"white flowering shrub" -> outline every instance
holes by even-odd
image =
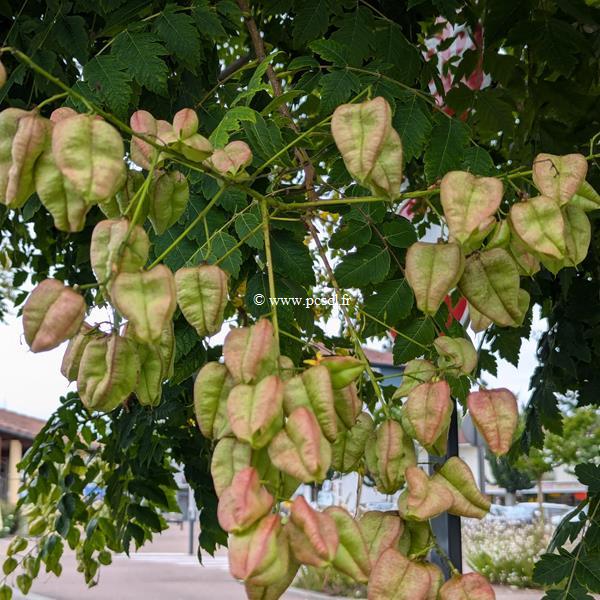
[[[489,579],[490,582],[521,587],[533,587],[533,572],[535,563],[548,546],[553,530],[551,525],[538,522],[528,524],[520,522],[484,520],[480,521],[465,519],[462,527],[464,555],[469,566]]]

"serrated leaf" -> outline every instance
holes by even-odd
[[[321,97],[320,114],[329,114],[339,105],[344,103],[350,99],[353,93],[358,91],[360,87],[360,81],[354,73],[344,70],[334,71],[322,77],[320,82],[321,90]]]
[[[254,154],[263,160],[267,160],[284,148],[284,144],[281,132],[273,120],[266,121],[259,113],[254,113],[256,118],[252,121],[249,120],[244,122],[244,129],[248,138],[248,141]],[[289,165],[289,159],[286,154],[282,154],[278,159]]]
[[[153,33],[131,32],[126,30],[117,35],[112,46],[112,53],[125,65],[128,72],[138,83],[151,91],[163,96],[167,96],[167,82],[168,68],[164,60],[160,57],[168,53]]]
[[[426,318],[423,319],[415,319],[404,326],[396,328],[397,332],[393,348],[393,352],[394,364],[399,365],[403,364],[413,359],[423,355],[426,351],[428,346],[432,343],[436,334],[432,319]]]
[[[85,20],[82,16],[76,15],[69,15],[56,20],[53,24],[53,32],[54,36],[61,48],[67,56],[73,56],[82,64],[86,64],[89,53],[89,29]]]
[[[308,248],[304,243],[296,240],[283,232],[279,232],[271,234],[271,249],[273,261],[273,270],[302,284],[311,285],[315,283],[312,258]]]
[[[598,568],[600,564],[600,552],[595,552],[580,557],[576,570],[576,575],[577,579],[581,585],[586,587],[591,592],[600,593],[600,569]]]
[[[210,135],[209,139],[215,148],[223,148],[229,141],[230,133],[237,131],[240,127],[242,122],[255,122],[257,114],[253,109],[245,106],[238,106],[228,110],[220,122]]]
[[[347,65],[350,51],[347,46],[330,39],[312,41],[309,45],[310,49],[317,54],[324,60],[332,63],[336,66],[342,67]]]
[[[192,71],[195,71],[195,67],[198,63],[201,55],[200,48],[199,34],[195,26],[192,16],[178,9],[177,5],[172,4],[168,4],[163,10],[157,19],[154,26],[156,31],[168,50],[190,67]]]
[[[295,5],[296,11],[294,19],[293,38],[294,46],[299,47],[307,41],[313,39],[317,39],[323,36],[329,26],[329,0],[296,0]]]
[[[403,100],[397,103],[396,109],[392,122],[402,141],[406,162],[421,155],[432,128],[432,124],[427,106],[416,94],[410,94]]]
[[[411,289],[406,280],[402,279],[387,281],[375,288],[375,294],[369,295],[365,303],[364,309],[366,313],[389,326],[393,326],[409,315],[412,309],[414,301],[414,297]],[[367,317],[367,322],[371,325],[370,329],[374,329],[380,331],[383,327]]]
[[[544,585],[558,584],[564,579],[568,577],[572,569],[574,558],[570,555],[565,556],[557,554],[543,554],[535,565],[533,576],[533,580],[538,583]]]
[[[406,219],[398,215],[393,222],[387,222],[383,224],[383,232],[387,243],[395,247],[402,248],[407,248],[412,244],[418,240],[414,226]]]
[[[210,40],[227,38],[227,34],[223,27],[219,18],[214,8],[209,5],[208,0],[197,0],[191,14],[194,18],[198,29],[203,36]]]
[[[363,7],[358,7],[353,11],[345,14],[339,25],[339,29],[331,35],[332,39],[343,44],[348,50],[348,54],[351,64],[360,65],[367,57],[371,55],[371,47],[375,41],[375,36],[373,32],[373,20],[371,11]]]
[[[399,26],[393,23],[386,22],[384,27],[377,31],[375,38],[375,56],[383,62],[394,65],[393,75],[403,83],[412,84],[419,74],[421,68],[422,60],[419,52],[415,46],[407,40]]]
[[[448,171],[460,169],[464,157],[464,153],[469,140],[468,129],[466,125],[458,120],[437,114],[434,120],[434,124],[429,143],[425,152],[425,174],[428,182],[432,183],[439,179]]]
[[[600,494],[600,465],[596,465],[591,463],[580,463],[575,468],[575,473],[580,482],[588,487],[588,494]]]
[[[359,248],[369,243],[372,236],[372,231],[370,225],[367,221],[362,221],[348,220],[341,225],[332,235],[329,240],[329,248],[350,250],[354,247]]]
[[[235,230],[238,236],[241,240],[247,236],[250,236],[245,241],[246,244],[258,250],[262,250],[264,242],[261,228],[262,222],[259,214],[248,211],[237,216],[234,223]]]
[[[94,58],[83,67],[83,74],[84,80],[91,89],[107,107],[111,111],[120,116],[127,114],[132,92],[131,87],[132,76],[117,57],[110,55],[101,55]]]
[[[229,234],[224,232],[218,232],[211,238],[210,249],[205,243],[201,250],[202,258],[212,264],[219,260],[219,266],[235,278],[238,277],[240,268],[242,263],[242,255],[239,248],[232,249],[237,245],[237,240]]]
[[[463,169],[475,175],[484,176],[492,176],[497,173],[492,159],[488,151],[479,146],[473,146],[465,149],[462,165]]]
[[[384,280],[390,268],[390,256],[386,249],[372,244],[369,244],[352,253],[347,254],[335,269],[335,276],[340,286],[345,288],[356,287],[360,288],[372,283],[378,283]]]

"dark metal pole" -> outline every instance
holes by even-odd
[[[458,571],[462,572],[462,555],[461,526],[460,517],[455,516],[447,513],[444,513],[431,520],[431,525],[434,533],[440,546],[449,558]],[[445,457],[441,457],[429,456],[430,463],[442,463],[452,456],[458,456],[458,425],[457,408],[455,403],[453,412],[451,418],[448,436],[447,452]],[[431,561],[440,566],[446,578],[450,578],[450,570],[444,560],[435,550],[431,552]],[[434,465],[430,464],[430,473],[434,471]]]

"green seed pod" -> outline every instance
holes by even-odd
[[[131,340],[113,333],[109,336],[93,340],[88,343],[82,355],[77,381],[78,392],[83,403],[89,411],[98,411],[109,412],[125,401],[134,391],[138,382],[140,366],[135,343]]]
[[[480,332],[485,330],[492,324],[492,320],[485,316],[478,311],[473,306],[469,304],[469,309],[470,325],[474,332]]]
[[[183,139],[188,138],[197,132],[199,125],[198,117],[195,111],[189,108],[180,109],[174,116],[173,121],[173,129],[178,138]]]
[[[463,374],[469,375],[473,372],[477,365],[478,359],[477,353],[470,339],[464,338],[455,338],[447,336],[439,336],[434,342],[434,346],[440,357],[438,363],[440,367],[452,375],[459,376]]]
[[[345,574],[360,583],[368,583],[371,566],[368,548],[359,525],[343,507],[332,506],[327,508],[324,513],[333,519],[338,533],[339,545],[331,565],[340,572]]]
[[[252,450],[249,445],[229,436],[220,440],[215,447],[212,457],[211,466],[211,473],[216,493],[219,497],[226,488],[230,486],[235,474],[251,464],[252,454]]]
[[[365,449],[365,456],[367,467],[376,484],[377,489],[383,494],[393,494],[404,485],[404,472],[407,467],[416,464],[416,456],[413,442],[398,422],[391,420],[386,420],[378,426],[367,441]]]
[[[363,373],[365,366],[363,362],[356,358],[348,356],[325,356],[320,360],[320,364],[324,366],[329,370],[331,378],[331,382],[334,390],[338,390],[344,388],[352,383]]]
[[[282,408],[283,394],[283,382],[275,375],[269,375],[253,386],[244,384],[240,384],[234,387],[229,394],[227,401],[227,411],[231,427],[237,438],[247,442],[255,449],[259,449],[267,445],[273,437],[283,426],[283,412]]]
[[[18,128],[20,119],[28,115],[27,111],[16,108],[8,108],[0,112],[0,202],[7,204],[8,202],[6,197],[9,177],[9,173],[12,163],[12,144]]]
[[[406,363],[402,375],[402,380],[401,384],[394,393],[393,399],[399,399],[408,396],[413,389],[422,383],[430,381],[436,375],[436,368],[430,361],[423,359],[415,359]]]
[[[290,414],[297,408],[302,406],[307,407],[314,413],[326,438],[332,442],[336,439],[338,432],[336,414],[334,404],[334,396],[328,369],[321,365],[309,368],[300,375],[294,376],[284,384],[283,406],[286,414]]]
[[[398,550],[407,557],[413,557],[422,556],[428,552],[431,548],[434,539],[429,521],[404,521],[405,527],[398,544]]]
[[[23,308],[23,322],[25,339],[31,350],[35,353],[50,350],[76,335],[82,325],[86,310],[86,305],[82,296],[58,280],[46,279],[33,290]]]
[[[149,190],[148,199],[149,205],[148,210],[148,214],[156,235],[160,235],[176,223],[186,209],[189,199],[189,187],[187,179],[183,174],[178,171],[169,171],[161,174],[153,180]]]
[[[196,133],[182,141],[179,141],[176,147],[178,151],[182,153],[188,160],[199,163],[202,162],[209,157],[213,151],[213,147],[209,140],[200,134]]]
[[[431,580],[428,570],[419,563],[411,561],[395,549],[388,549],[382,554],[377,562],[373,567],[368,587],[368,600],[427,600],[431,584]]]
[[[140,110],[135,112],[131,115],[130,122],[131,129],[136,133],[140,133],[159,144],[161,142],[157,138],[158,128],[156,119],[147,111]],[[136,136],[132,136],[130,147],[130,156],[132,161],[140,167],[146,170],[150,170],[154,154],[157,150],[147,142]]]
[[[486,244],[486,249],[491,249],[499,247],[506,248],[509,244],[511,240],[511,233],[509,224],[507,220],[502,220],[495,223],[492,234]]]
[[[34,179],[34,166],[39,156],[44,150],[49,130],[50,122],[32,111],[18,119],[17,129],[12,139],[11,150],[11,161],[9,169],[4,202],[8,207],[13,209],[22,207],[35,190]]]
[[[253,327],[232,329],[226,337],[223,348],[223,354],[225,363],[236,382],[251,383],[260,379],[276,371],[278,363],[278,351],[274,337],[272,324],[267,319],[260,319]]]
[[[88,204],[94,204],[112,197],[125,183],[126,173],[123,142],[119,133],[113,126],[90,115],[78,115],[59,121],[55,125],[52,137],[52,149],[56,163],[64,176],[70,181],[76,193],[81,194]]]
[[[456,286],[460,279],[464,268],[464,259],[462,250],[459,244],[452,242],[447,244],[443,243],[434,244],[425,242],[416,242],[408,249],[406,257],[406,279],[414,293],[418,309],[428,315],[435,315],[447,294]]]
[[[61,373],[71,382],[76,381],[79,369],[80,361],[86,346],[93,339],[104,336],[100,331],[84,322],[76,335],[70,339],[61,364]]]
[[[228,421],[227,406],[227,399],[234,386],[234,382],[224,365],[214,362],[210,362],[205,364],[198,373],[194,385],[194,407],[197,422],[203,435],[210,439],[219,439],[231,433],[231,428]]]
[[[287,575],[289,564],[289,547],[287,539],[282,530],[280,516],[272,514],[264,517],[256,524],[242,533],[231,535],[229,541],[229,563],[232,576],[257,586],[267,586],[275,584]]]
[[[469,573],[465,575],[456,575],[444,583],[439,590],[439,600],[463,600],[467,598],[470,600],[495,600],[496,596],[494,590],[486,578],[478,573]]]
[[[440,456],[445,455],[447,442],[448,430],[453,409],[453,404],[450,398],[450,388],[447,381],[441,381],[424,383],[417,386],[410,392],[407,400],[402,409],[402,425],[407,434],[416,440],[430,453]]]
[[[284,578],[268,586],[257,586],[247,583],[244,585],[248,600],[278,600],[285,592],[293,582],[300,566],[300,565],[290,554],[288,570]]]
[[[132,207],[130,206],[136,194],[146,180],[140,171],[132,170],[128,170],[125,185],[118,191],[114,197],[99,203],[99,207],[106,216],[110,219],[117,219],[126,214],[132,215],[139,206]],[[138,222],[143,224],[148,215],[148,202],[145,200],[140,210]]]
[[[572,154],[561,156],[543,153],[536,155],[533,163],[532,176],[535,185],[542,195],[552,198],[562,205],[568,202],[576,193],[585,180],[587,174],[588,166],[586,158],[580,154]]]
[[[406,476],[407,488],[400,496],[398,504],[400,514],[405,520],[426,521],[446,511],[452,506],[454,498],[450,491],[433,478],[429,478],[422,469],[415,467],[408,467],[405,474]]]
[[[359,525],[368,550],[371,569],[384,551],[390,548],[396,548],[400,538],[404,530],[404,522],[399,517],[397,513],[390,511],[368,511],[362,515],[359,521]]]
[[[331,467],[335,470],[342,473],[348,473],[353,471],[363,457],[367,440],[375,428],[371,417],[368,413],[364,412],[359,415],[355,425],[350,429],[340,433],[332,446],[332,460]]]
[[[444,575],[440,568],[436,565],[432,563],[425,562],[421,563],[423,567],[427,569],[430,576],[431,583],[427,598],[426,600],[438,600],[439,591],[444,583],[445,579]]]
[[[447,512],[458,516],[476,518],[483,518],[489,510],[490,506],[489,500],[482,495],[477,486],[472,473],[466,462],[455,456],[448,459],[436,473],[431,477],[431,481],[439,483],[448,489],[452,494],[454,499],[452,505]]]
[[[96,225],[92,234],[90,249],[90,262],[98,283],[105,284],[120,272],[135,272],[143,268],[148,259],[150,242],[146,233],[140,226],[134,226],[127,238],[130,223],[126,220],[103,220]]]
[[[111,297],[116,307],[123,316],[133,323],[135,336],[139,341],[149,343],[156,342],[160,339],[162,332],[172,318],[176,307],[176,297],[174,277],[169,268],[163,265],[158,265],[149,271],[137,272],[122,272],[117,275],[111,288]]]
[[[261,486],[258,473],[254,467],[246,467],[234,475],[230,486],[225,489],[220,496],[217,515],[219,523],[224,530],[231,533],[241,533],[251,527],[271,510],[274,500],[265,488]]]
[[[339,546],[339,536],[336,523],[332,516],[326,513],[312,509],[303,496],[298,496],[292,503],[289,521],[286,525],[286,530],[289,537],[290,545],[295,558],[301,563],[318,567],[323,567],[332,564],[336,556]]]
[[[515,396],[507,389],[502,388],[491,390],[482,390],[470,393],[467,398],[467,405],[473,421],[479,431],[486,441],[491,451],[498,456],[506,454],[510,449],[518,424],[518,408]]]
[[[281,498],[291,498],[301,484],[299,480],[281,471],[271,462],[268,452],[268,448],[252,451],[252,464],[257,470],[261,480],[269,492]]]
[[[50,116],[50,120],[52,123],[56,123],[62,120],[79,115],[75,110],[69,107],[64,106],[56,109],[51,112]]]
[[[223,270],[216,266],[210,265],[202,265],[197,267],[181,268],[175,274],[175,280],[177,295],[177,301],[182,312],[187,321],[193,326],[201,337],[211,336],[220,331],[223,322],[225,309],[228,299],[228,276]]]
[[[284,429],[275,435],[268,448],[269,457],[274,465],[280,470],[305,483],[324,481],[331,462],[331,448],[321,431],[317,420],[312,411],[305,407],[298,407],[288,418]]]
[[[587,212],[599,209],[600,207],[600,195],[589,182],[584,181],[580,186],[575,194],[570,201],[569,205],[579,208]]]
[[[287,381],[294,376],[295,372],[295,366],[293,361],[289,357],[285,356],[279,356],[278,362],[279,376],[284,382]]]
[[[224,175],[236,176],[242,170],[252,162],[252,153],[248,145],[242,141],[232,141],[223,148],[214,150],[209,160],[215,170]]]
[[[508,249],[517,266],[519,274],[531,277],[537,273],[541,268],[539,259],[528,251],[526,247],[516,236],[512,236]]]
[[[344,387],[333,391],[334,402],[334,406],[338,421],[338,429],[351,429],[355,424],[362,410],[362,401],[359,397],[355,383],[352,383]]]

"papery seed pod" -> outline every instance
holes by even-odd
[[[154,152],[157,151],[149,143],[134,135],[131,140],[130,147],[130,156],[132,161],[140,167],[146,170],[150,170]],[[156,120],[151,113],[143,110],[135,111],[131,116],[130,121],[131,128],[134,132],[143,134],[150,139],[155,140],[158,144],[157,133],[157,124]]]
[[[334,407],[338,420],[339,430],[343,427],[350,429],[355,425],[358,418],[361,413],[363,404],[358,394],[356,384],[352,383],[340,389],[334,390],[333,394],[334,400]]]
[[[223,353],[225,363],[236,382],[249,383],[256,381],[277,370],[278,352],[271,322],[265,319],[261,319],[251,327],[232,329],[224,340]]]
[[[563,259],[566,251],[565,232],[565,222],[558,203],[555,199],[545,196],[539,196],[523,202],[517,202],[511,206],[509,216],[510,225],[515,233],[530,251],[540,256],[545,256],[559,260]]]
[[[256,524],[242,533],[231,535],[229,539],[229,560],[230,572],[234,578],[243,580],[257,586],[268,586],[276,583],[287,574],[289,563],[289,545],[281,527],[281,516],[272,514],[264,517]]]
[[[368,511],[362,515],[359,521],[359,525],[364,539],[367,545],[371,567],[373,567],[383,552],[388,549],[397,547],[400,537],[404,530],[404,523],[396,512],[388,511]]]
[[[274,498],[260,483],[258,472],[252,467],[246,467],[234,475],[230,486],[223,490],[219,500],[217,515],[219,523],[225,531],[233,533],[241,533],[253,525],[270,511],[273,505]]]
[[[368,600],[427,600],[431,583],[431,579],[428,570],[420,564],[409,560],[398,551],[393,549],[388,549],[382,554],[377,562],[373,567],[368,587]]]
[[[189,199],[189,187],[187,179],[183,174],[178,171],[169,171],[160,174],[153,180],[148,193],[148,216],[157,235],[160,235],[176,223],[186,209]]]
[[[216,266],[210,265],[202,265],[197,267],[181,268],[175,274],[175,279],[178,304],[185,318],[196,330],[200,337],[212,336],[220,330],[223,323],[225,309],[228,299],[228,276],[223,270]]]
[[[125,401],[134,391],[138,381],[140,366],[135,343],[131,340],[114,333],[108,336],[93,340],[88,343],[82,355],[77,381],[78,392],[83,403],[89,411],[98,411],[109,412]]]
[[[133,273],[123,272],[119,273],[113,283],[111,290],[111,297],[115,306],[124,317],[131,321],[135,329],[137,340],[148,343],[159,341],[162,332],[172,318],[176,307],[176,295],[174,277],[169,268],[164,265],[159,265],[148,271]]]
[[[413,389],[422,383],[430,381],[436,375],[436,368],[430,361],[423,359],[415,359],[406,363],[402,372],[402,379],[401,384],[394,393],[393,399],[399,399],[408,396]]]
[[[294,376],[295,372],[295,366],[293,361],[289,357],[281,355],[278,359],[278,369],[280,378],[285,382]]]
[[[196,419],[202,434],[209,439],[219,439],[231,433],[231,429],[229,425],[227,409],[227,399],[234,386],[233,379],[224,365],[216,362],[208,362],[201,368],[196,377],[194,385],[194,407]]]
[[[283,382],[275,375],[269,375],[255,385],[239,384],[234,387],[229,394],[227,401],[227,411],[231,427],[237,438],[247,442],[256,450],[267,445],[273,437],[283,426],[283,411],[282,407],[283,395]]]
[[[253,156],[250,147],[244,142],[239,140],[231,142],[221,149],[215,149],[210,158],[210,162],[216,171],[222,174],[235,176],[248,165],[251,164]]]
[[[282,471],[305,483],[324,480],[331,463],[331,447],[322,433],[317,420],[312,411],[305,407],[300,407],[293,411],[286,421],[285,429],[276,434],[268,448],[269,457],[275,466]]]
[[[421,565],[427,569],[430,576],[431,582],[427,598],[427,600],[438,600],[439,591],[444,583],[445,579],[444,574],[441,570],[436,564],[426,562]]]
[[[356,423],[351,429],[340,432],[332,447],[332,459],[331,466],[334,470],[344,473],[352,472],[363,456],[367,440],[373,431],[374,425],[372,418],[368,413],[364,412],[360,414]]]
[[[486,244],[486,249],[491,249],[499,247],[506,248],[509,244],[511,240],[511,233],[509,224],[507,220],[502,220],[495,223],[493,231]]]
[[[407,488],[399,497],[398,504],[400,515],[407,520],[426,521],[446,511],[453,505],[454,497],[449,490],[438,482],[428,477],[423,470],[417,467],[408,467],[405,473]]]
[[[339,545],[339,537],[335,520],[328,514],[314,510],[307,502],[303,496],[298,496],[293,502],[291,506],[290,518],[285,527],[289,537],[292,552],[300,563],[320,567],[331,565],[336,555]]]
[[[480,244],[490,227],[495,223],[494,216],[500,205],[503,193],[503,186],[501,180],[491,177],[478,177],[463,171],[452,171],[445,174],[440,184],[440,197],[442,206],[451,237],[464,245],[476,238]]]
[[[586,178],[588,167],[586,158],[580,154],[572,154],[560,156],[542,153],[536,156],[533,163],[532,176],[535,185],[542,195],[555,199],[561,205],[567,203],[577,191]]]
[[[208,158],[213,153],[213,147],[209,140],[200,134],[196,133],[177,144],[177,149],[189,160],[195,162],[201,162]]]
[[[285,592],[293,582],[300,566],[301,565],[290,554],[288,570],[285,576],[278,581],[268,586],[257,586],[247,583],[245,585],[245,589],[248,600],[278,600]]]
[[[7,74],[6,69],[2,62],[0,62],[0,88],[4,87],[6,83],[7,78]]]
[[[348,356],[325,356],[320,360],[320,364],[326,367],[330,373],[332,386],[334,390],[339,390],[349,385],[357,379],[361,375],[364,370],[365,366],[363,362],[356,358]]]
[[[376,191],[392,196],[399,191],[402,180],[402,145],[398,135],[391,125],[391,108],[387,101],[381,96],[365,102],[340,105],[335,109],[331,124],[332,135],[349,173],[362,184],[373,187]]]
[[[600,207],[600,195],[589,182],[585,181],[580,185],[575,195],[569,200],[569,205],[579,208],[587,212],[599,209]]]
[[[50,350],[76,335],[82,325],[86,310],[86,305],[82,296],[58,280],[46,279],[36,286],[30,295],[23,308],[23,323],[25,340],[34,353]]]
[[[434,340],[434,346],[439,355],[439,366],[444,369],[449,373],[456,376],[463,374],[469,375],[473,372],[477,365],[478,359],[477,353],[470,339],[464,338],[456,338],[448,336],[440,336]]]
[[[453,405],[450,395],[450,388],[447,381],[441,381],[424,383],[417,386],[410,392],[407,400],[402,409],[402,424],[405,431],[416,440],[430,453],[440,456],[444,455],[446,450],[448,431]]]
[[[178,137],[182,139],[188,138],[197,132],[199,126],[199,122],[197,114],[193,109],[185,108],[178,111],[173,118],[173,130]]]
[[[528,251],[525,245],[521,242],[517,236],[512,236],[508,249],[517,266],[519,274],[531,277],[537,273],[541,268],[539,259]]]
[[[163,379],[170,379],[173,375],[174,370],[175,348],[175,338],[174,325],[173,321],[169,321],[161,333],[161,336],[158,343],[162,358],[163,369]]]
[[[436,313],[447,294],[456,286],[463,272],[464,266],[464,257],[460,246],[456,243],[441,243],[435,244],[424,242],[416,242],[408,249],[406,257],[406,279],[414,292],[418,310],[433,316]]]
[[[398,544],[398,550],[407,557],[423,556],[432,546],[434,539],[429,521],[404,521],[405,526]]]
[[[368,582],[371,565],[369,557],[369,551],[358,523],[343,507],[332,506],[323,511],[334,520],[337,530],[339,541],[338,548],[331,565],[338,571],[347,575],[356,581],[362,583]]]
[[[12,164],[12,144],[18,128],[20,120],[29,114],[27,111],[16,108],[8,108],[0,112],[0,202],[4,204],[8,204],[7,197],[7,189],[10,169]]]
[[[68,381],[76,381],[79,369],[80,361],[86,346],[93,339],[104,336],[100,331],[84,322],[76,335],[70,339],[61,364],[61,372]]]
[[[452,494],[454,498],[452,505],[447,512],[458,516],[476,518],[483,518],[489,510],[490,504],[489,500],[483,496],[478,488],[472,473],[467,464],[460,458],[453,456],[447,460],[437,472],[431,477],[431,481],[439,483],[447,488]]]
[[[480,332],[485,330],[492,324],[492,320],[482,314],[478,311],[473,306],[469,304],[469,309],[470,325],[474,332]]]
[[[46,142],[49,131],[50,122],[35,112],[32,112],[21,117],[18,121],[18,125],[11,144],[11,161],[9,169],[4,201],[7,206],[14,209],[22,206],[35,191],[34,178],[34,165],[46,146]]]
[[[288,498],[292,497],[302,482],[288,474],[281,471],[271,462],[268,452],[268,448],[261,449],[252,451],[252,456],[251,465],[257,469],[261,481],[269,492],[279,497]]]
[[[250,466],[252,458],[252,450],[248,444],[231,437],[225,437],[218,442],[213,452],[211,463],[211,475],[217,496],[220,496],[226,488],[230,486],[235,474],[244,468]]]
[[[89,204],[94,204],[112,197],[125,183],[126,173],[123,142],[119,133],[112,125],[88,115],[79,115],[59,121],[55,124],[52,136],[52,150],[56,163],[64,176],[69,180],[76,192],[82,195]]]
[[[138,208],[137,199],[136,195],[145,181],[144,175],[140,171],[132,170],[128,170],[125,184],[117,193],[114,198],[99,203],[99,207],[109,219],[117,219],[126,214],[133,215]],[[144,200],[139,212],[138,222],[143,224],[148,215],[148,202]],[[136,201],[135,207],[131,207],[131,202]]]
[[[325,366],[319,365],[307,369],[300,375],[293,377],[284,384],[283,406],[286,414],[290,414],[297,408],[303,406],[310,408],[315,415],[326,438],[332,442],[336,439],[338,431],[336,414],[334,404],[334,396],[329,371]]]
[[[506,388],[490,390],[482,390],[470,393],[467,398],[467,406],[472,419],[478,430],[484,438],[491,451],[498,456],[505,454],[509,451],[518,425],[518,408],[515,396]]]
[[[471,256],[467,259],[463,275],[459,283],[459,288],[468,301],[478,311],[500,326],[515,326],[522,317],[522,309],[519,303],[519,274],[516,266],[507,251],[501,248],[494,248]]]
[[[77,111],[69,107],[64,106],[56,109],[52,111],[49,118],[52,123],[57,123],[65,119],[73,117],[78,115]]]
[[[49,211],[53,218],[55,227],[61,231],[76,232],[80,231],[84,228],[86,216],[91,207],[80,194],[76,192],[69,180],[65,178],[55,162],[52,151],[50,139],[48,139],[43,151],[35,163],[34,176],[35,189],[44,207]]]
[[[90,262],[98,283],[106,285],[109,279],[122,272],[135,272],[143,268],[148,259],[150,242],[146,233],[141,227],[135,226],[131,231],[128,238],[129,223],[127,220],[103,220],[96,225],[92,234],[90,249]]]
[[[466,598],[469,600],[495,600],[496,596],[494,590],[486,578],[478,573],[469,573],[465,575],[456,575],[444,583],[439,590],[439,600],[463,600]]]
[[[404,483],[404,472],[407,466],[416,465],[416,456],[413,442],[397,421],[387,420],[380,424],[367,441],[365,449],[365,456],[367,467],[376,484],[377,489],[383,494],[394,494]]]

